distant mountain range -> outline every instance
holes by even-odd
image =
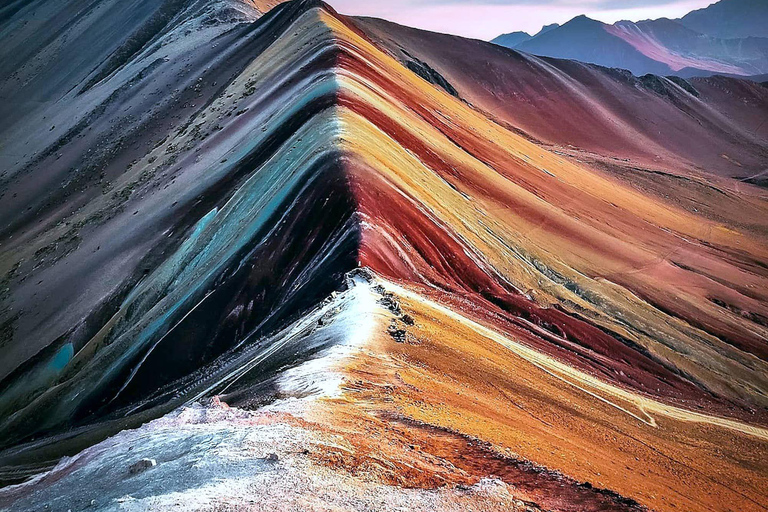
[[[722,0],[708,7],[692,12],[677,20],[661,19],[636,22],[620,21],[611,25],[583,16],[579,16],[562,25],[549,25],[533,36],[523,32],[515,32],[499,36],[492,41],[499,45],[542,56],[572,59],[611,67],[627,69],[638,75],[650,73],[664,75],[676,75],[685,77],[717,74],[750,76],[768,73],[768,2],[761,0]]]
[[[693,11],[679,20],[686,27],[700,33],[720,38],[768,37],[768,3],[764,0],[722,0],[706,8]]]
[[[543,26],[539,32],[533,36],[523,31],[518,31],[502,35],[495,38],[492,42],[506,47],[513,48],[519,44],[544,34],[561,26],[557,23]]]

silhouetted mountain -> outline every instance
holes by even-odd
[[[534,35],[534,37],[538,36],[555,29],[561,26],[557,23],[553,23],[553,24],[546,25],[542,27],[542,28],[538,33]]]
[[[501,35],[491,40],[492,43],[511,48],[515,48],[520,44],[533,38],[555,29],[561,26],[557,23],[543,26],[542,29],[533,36],[523,31],[519,31]]]
[[[506,34],[503,34],[493,39],[491,42],[507,47],[512,48],[516,47],[519,44],[532,38],[532,36],[526,32],[522,31],[519,31],[510,33]]]

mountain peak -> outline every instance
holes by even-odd
[[[544,25],[539,32],[536,33],[535,36],[538,36],[548,32],[552,30],[556,29],[561,26],[560,25],[559,23],[551,23],[553,24]]]
[[[598,21],[591,18],[584,14],[581,14],[576,16],[566,23],[566,24],[574,22],[585,23],[583,22],[603,23]]]
[[[544,35],[554,33],[560,30],[576,29],[581,30],[589,30],[598,27],[605,26],[606,24],[598,20],[593,19],[584,14],[573,17],[572,19],[556,28],[545,33]]]
[[[532,36],[526,32],[520,31],[510,33],[506,34],[503,34],[495,38],[490,42],[506,47],[513,48],[519,44],[532,38]]]

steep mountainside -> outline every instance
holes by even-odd
[[[759,37],[763,38],[768,37],[768,3],[762,0],[721,0],[705,8],[690,12],[680,20],[683,25],[697,32],[719,38],[732,39],[738,38]]]
[[[668,64],[674,74],[687,75],[701,74],[695,70],[705,70],[712,73],[739,75],[757,75],[768,70],[768,38],[717,39],[695,32],[672,20],[662,19],[635,23],[623,21],[605,28],[612,33],[629,43],[635,48],[653,59]]]
[[[637,74],[653,73],[658,74],[669,74],[671,69],[666,63],[657,61],[609,31],[606,24],[583,16],[579,16],[557,28],[515,46],[519,50],[530,54],[576,60],[612,67],[619,67],[630,70]]]
[[[599,158],[614,167],[629,168],[634,174],[644,168],[676,174],[732,177],[746,179],[764,171],[768,155],[768,124],[763,122],[768,114],[768,89],[755,83],[722,77],[696,78],[689,81],[652,76],[634,77],[628,73],[565,60],[540,58],[504,49],[484,42],[417,30],[378,20],[364,19],[360,26],[404,63],[417,59],[427,62],[457,90],[460,97],[499,122],[523,131],[532,138],[555,146],[556,151],[571,153],[578,152],[580,157]]]
[[[415,32],[373,20],[346,19],[321,1],[301,0],[282,4],[263,16],[243,3],[187,0],[165,26],[124,58],[94,53],[91,69],[16,121],[0,151],[9,165],[2,183],[0,266],[3,275],[0,403],[1,477],[8,483],[57,466],[23,484],[0,489],[0,506],[15,510],[58,508],[214,509],[251,507],[381,509],[407,504],[416,510],[701,511],[766,507],[768,444],[768,205],[761,188],[700,172],[683,156],[681,184],[661,192],[654,173],[617,177],[598,165],[530,137],[526,117],[494,109],[493,97],[506,86],[538,102],[526,87],[506,81],[521,65],[535,67],[542,85],[559,80],[574,97],[586,88],[556,66],[572,66],[598,78],[611,75],[589,66],[533,59],[489,44]],[[681,97],[704,112],[736,118],[700,128],[709,145],[732,125],[731,146],[760,164],[760,138],[739,141],[743,124],[755,119],[730,91],[749,94],[751,85],[734,80],[712,86],[729,92],[699,100],[683,82],[622,76],[606,83],[674,114]],[[479,45],[474,64],[484,81],[442,63],[464,44]],[[564,109],[553,122],[589,124]],[[629,136],[612,148],[636,156]],[[45,88],[48,82],[31,72],[27,82]],[[10,21],[23,27],[23,8]],[[753,93],[760,109],[766,97]]]

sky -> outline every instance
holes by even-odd
[[[716,0],[330,0],[330,4],[338,11],[345,14],[374,16],[409,26],[487,40],[491,39],[501,34],[521,30],[532,34],[539,31],[544,24],[563,23],[580,14],[608,23],[623,20],[636,21],[663,17],[678,18],[692,10],[708,6]]]

